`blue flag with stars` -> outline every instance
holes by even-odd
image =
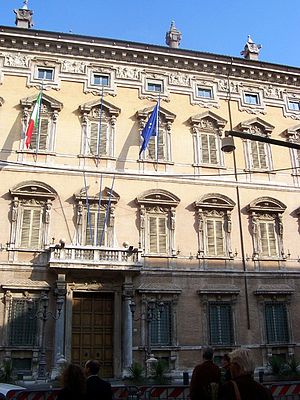
[[[152,112],[141,134],[143,138],[144,139],[140,150],[139,155],[147,148],[151,136],[156,136],[157,134],[158,111],[158,103],[157,103]]]

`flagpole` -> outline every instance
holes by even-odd
[[[102,198],[102,174],[100,175],[99,192],[98,207],[97,218],[97,222],[96,239],[96,245],[98,245],[98,229],[100,222],[100,218],[101,214],[100,213]]]
[[[97,155],[97,161],[96,166],[98,167],[100,156],[101,139],[101,135],[102,119],[103,101],[104,94],[104,90],[103,81],[102,82],[102,90],[100,106],[100,114],[99,127],[98,132]]]
[[[36,147],[35,162],[37,162],[39,148],[40,134],[41,126],[40,119],[42,104],[43,86],[43,81],[42,79],[41,89],[40,94],[41,92],[41,99],[38,112],[38,130],[36,138]]]
[[[91,223],[90,212],[90,208],[88,198],[88,190],[86,180],[85,172],[83,172],[84,182],[86,198],[86,202],[87,216],[87,224],[90,231],[90,236],[92,244],[93,246],[93,236]]]
[[[105,228],[107,224],[108,217],[109,215],[111,202],[113,187],[114,187],[115,175],[113,177],[112,185],[110,191],[109,199],[108,201],[106,213],[101,236],[100,245],[101,246],[103,242],[105,232]]]
[[[160,104],[160,93],[159,91],[158,102],[157,118],[156,121],[156,133],[157,138],[156,143],[156,163],[158,166],[158,160],[159,144],[159,120]]]

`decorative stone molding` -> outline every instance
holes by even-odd
[[[115,70],[116,78],[122,80],[129,80],[140,81],[141,77],[141,74],[142,70],[134,67],[126,66],[117,66]]]
[[[264,102],[263,89],[260,87],[241,84],[240,87],[240,95],[238,98],[239,111],[244,111],[250,114],[266,114],[266,107]],[[248,104],[245,99],[245,96],[248,94],[257,96],[258,102],[257,104]]]
[[[63,59],[61,65],[61,72],[65,73],[76,74],[85,74],[87,65],[86,63],[81,61],[77,61],[73,59]]]
[[[117,88],[115,82],[115,69],[108,65],[103,65],[91,64],[86,67],[86,75],[84,83],[84,90],[83,88],[84,93],[91,93],[96,96],[102,95],[105,96],[109,95],[116,96],[117,92]],[[98,74],[99,75],[103,75],[108,77],[108,85],[97,85],[93,83],[93,77]]]
[[[165,73],[163,73],[146,70],[141,73],[141,78],[142,84],[139,90],[139,98],[142,99],[154,100],[158,101],[158,99],[168,102],[170,101],[170,95],[168,87],[168,75]],[[149,83],[156,83],[161,84],[162,91],[159,92],[146,90]]]
[[[299,108],[300,106],[300,92],[296,92],[286,91],[283,95],[284,104],[283,109],[283,113],[285,117],[288,117],[295,120],[300,120],[300,109],[298,110],[291,110],[289,107],[289,102],[292,101],[299,102]]]
[[[31,60],[30,67],[30,74],[27,80],[27,87],[34,87],[40,90],[42,89],[47,91],[52,89],[56,90],[60,90],[61,85],[61,81],[59,73],[61,66],[61,62],[55,59],[49,59],[36,57]],[[38,78],[38,69],[53,69],[53,80],[43,80]]]
[[[11,52],[12,53],[4,53],[4,66],[7,67],[26,68],[30,67],[29,66],[30,60],[31,58],[28,56],[20,52],[15,53]]]
[[[218,96],[218,86],[217,82],[213,79],[207,80],[197,78],[193,79],[191,96],[190,97],[191,101],[190,99],[192,105],[197,105],[203,108],[220,108],[220,106]],[[202,88],[207,89],[211,91],[211,97],[207,98],[198,96],[198,88]]]

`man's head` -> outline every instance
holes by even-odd
[[[100,369],[100,365],[98,361],[94,360],[88,360],[85,365],[85,372],[87,376],[93,375],[97,375],[98,374]]]
[[[210,347],[208,347],[204,349],[203,352],[203,356],[204,360],[212,360],[213,358],[213,349]]]

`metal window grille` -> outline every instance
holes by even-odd
[[[232,345],[234,341],[233,329],[232,310],[231,304],[225,303],[209,303],[209,323],[210,345]]]
[[[289,334],[286,303],[265,303],[265,313],[266,333],[267,343],[289,343]]]
[[[164,307],[162,312],[160,313],[157,304],[153,313],[154,317],[150,324],[150,335],[151,345],[158,345],[162,346],[171,345],[172,334],[171,323],[171,304],[167,302],[168,303],[164,303]]]
[[[36,344],[37,328],[37,319],[30,319],[30,315],[34,315],[37,310],[38,301],[33,301],[33,308],[31,312],[29,312],[26,299],[13,299],[9,307],[9,312],[8,323],[9,333],[8,337],[9,339],[9,345],[14,346],[33,346]]]

